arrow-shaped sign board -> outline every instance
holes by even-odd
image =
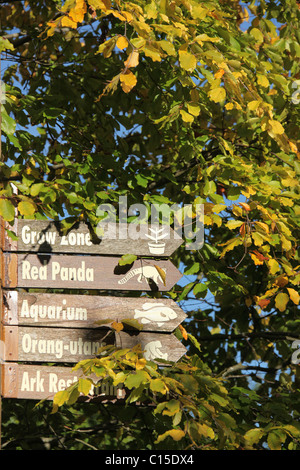
[[[109,327],[113,321],[119,322],[130,319],[139,323],[143,331],[171,332],[186,319],[186,315],[173,299],[153,299],[145,297],[125,297],[109,296],[36,293],[31,293],[12,291],[4,291],[3,320],[4,325],[14,325],[69,328],[98,328],[105,325]]]
[[[64,390],[70,386],[80,378],[84,376],[78,371],[74,372],[71,367],[59,367],[10,363],[4,363],[2,366],[2,397],[8,398],[46,400],[44,399],[52,400],[55,394],[60,391]],[[121,384],[116,387],[101,383],[97,377],[91,377],[97,387],[92,386],[89,395],[94,396],[98,399],[107,400],[113,400],[125,398],[126,391],[122,388]]]
[[[160,260],[140,259],[129,265],[120,266],[118,257],[74,255],[19,254],[12,253],[3,253],[2,286],[6,288],[24,287],[31,288],[91,289],[106,290],[127,290],[150,291],[169,291],[180,279],[182,275],[170,260]]]
[[[60,223],[44,220],[34,220],[16,219],[13,228],[4,223],[3,232],[3,251],[54,253],[99,254],[119,255],[132,254],[143,256],[168,257],[183,243],[183,239],[168,225],[125,223],[107,223],[104,228],[91,232],[88,226],[83,223],[78,224],[64,235]],[[13,231],[19,239],[13,240],[6,232],[5,227]]]
[[[111,344],[122,349],[131,348],[140,345],[145,359],[154,361],[161,359],[168,361],[176,362],[186,353],[186,349],[176,337],[172,334],[140,332],[136,334],[123,331],[116,333],[102,329],[91,329],[83,328],[79,329],[12,326],[3,326],[3,337],[5,346],[4,355],[4,361],[29,362],[43,362],[76,363],[82,360],[95,357],[99,348]]]

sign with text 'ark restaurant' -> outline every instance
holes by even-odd
[[[52,400],[57,392],[62,391],[76,382],[81,378],[86,378],[78,371],[73,371],[71,367],[66,367],[56,366],[19,364],[13,363],[6,363],[2,365],[3,382],[2,397],[8,398],[46,400],[44,399]],[[101,384],[98,377],[90,377],[96,385],[91,384],[91,389],[89,395],[105,400],[113,400],[125,398],[125,391],[121,385],[117,386],[113,386],[106,384]]]
[[[8,291],[3,293],[4,300],[3,305],[3,325],[39,326],[67,328],[92,328],[107,327],[114,321],[122,322],[131,319],[139,323],[144,331],[150,331],[171,332],[186,319],[186,315],[180,307],[171,299],[164,298],[154,299],[143,297],[128,297],[108,296],[41,293],[32,293],[13,291]]]
[[[91,232],[88,226],[84,223],[80,223],[64,234],[61,229],[59,223],[45,220],[34,220],[16,219],[13,227],[6,226],[13,231],[18,238],[14,240],[5,232],[3,247],[3,251],[54,253],[108,254],[113,255],[122,255],[128,253],[143,256],[168,257],[183,243],[183,239],[168,225],[148,224],[143,224],[107,223],[105,229],[95,231],[99,233]]]

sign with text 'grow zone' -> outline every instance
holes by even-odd
[[[151,256],[160,257],[169,257],[183,243],[183,239],[168,225],[164,225],[161,227],[156,224],[114,223],[107,223],[100,229],[96,230],[97,233],[91,231],[85,223],[79,223],[76,228],[71,229],[66,233],[62,231],[59,223],[45,220],[32,220],[20,219],[15,221],[13,228],[11,228],[16,236],[17,240],[12,240],[5,231],[4,233],[3,246],[3,251],[62,253],[97,254],[120,255],[129,253],[147,257]]]
[[[2,396],[11,398],[52,399],[56,392],[62,390],[78,379],[78,374],[73,374],[71,366],[84,359],[89,359],[97,356],[97,352],[102,346],[113,345],[119,348],[132,348],[140,344],[145,359],[154,361],[163,360],[176,362],[185,354],[186,349],[172,332],[187,317],[173,300],[165,298],[153,299],[150,292],[168,291],[178,282],[182,275],[169,259],[163,259],[184,241],[173,238],[169,244],[169,239],[162,236],[161,228],[151,227],[150,233],[145,233],[136,240],[124,239],[130,228],[125,224],[119,226],[117,237],[94,240],[85,224],[81,224],[67,234],[63,234],[58,224],[46,221],[18,220],[13,227],[18,240],[10,238],[3,223],[1,235],[1,301],[2,305],[1,322],[2,358]],[[124,398],[124,390],[107,390],[104,385],[97,389],[96,395],[106,399]],[[122,254],[136,254],[139,258],[128,264],[120,263]],[[119,291],[138,291],[145,293],[139,297],[117,296]],[[112,325],[117,322],[122,325],[122,329],[115,330]],[[115,295],[99,295],[99,291],[109,291]],[[50,289],[59,289],[67,292],[53,293]],[[149,239],[154,238],[154,246],[149,247]],[[73,288],[84,293],[71,293]],[[40,363],[55,363],[54,367]],[[158,243],[160,239],[165,238],[164,243]],[[62,363],[71,365],[60,367]]]

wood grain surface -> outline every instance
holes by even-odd
[[[162,260],[140,259],[133,263],[122,266],[119,265],[120,257],[113,257],[86,255],[50,255],[3,253],[3,273],[2,286],[8,288],[22,287],[43,288],[82,289],[125,290],[150,291],[169,291],[183,276],[170,260]]]
[[[143,331],[150,331],[171,332],[184,321],[186,315],[173,299],[162,298],[154,299],[147,297],[130,297],[87,295],[36,293],[20,292],[16,291],[4,291],[3,322],[6,325],[43,326],[82,328],[97,328],[101,325],[109,327],[113,321],[121,322],[128,319],[136,320]],[[128,327],[125,321],[124,328]]]
[[[67,233],[62,232],[62,226],[56,221],[16,219],[13,228],[4,222],[2,226],[2,239],[3,251],[54,253],[100,254],[118,255],[131,254],[142,256],[168,257],[183,243],[183,239],[170,227],[166,225],[148,224],[137,224],[111,223],[105,224],[102,236],[99,229],[98,235],[84,223],[77,224]],[[5,227],[14,232],[18,239],[14,241],[6,231]]]

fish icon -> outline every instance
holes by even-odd
[[[157,322],[158,326],[162,326],[166,322],[176,318],[177,316],[176,312],[171,308],[166,306],[162,303],[149,303],[147,302],[142,305],[143,310],[135,309],[134,319],[141,319],[141,324],[146,324],[152,322]]]

